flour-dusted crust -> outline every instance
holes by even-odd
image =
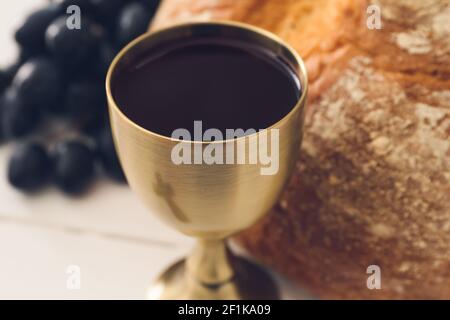
[[[275,32],[292,44],[306,60],[311,82],[311,89],[302,152],[290,184],[279,203],[266,219],[239,237],[239,241],[258,258],[325,298],[450,298],[450,0],[238,0],[165,0],[153,27],[191,20],[231,19],[251,23]],[[367,290],[367,267],[373,264],[380,266],[382,274],[382,290]],[[368,5],[377,5],[381,10],[382,30],[369,30],[366,25]]]

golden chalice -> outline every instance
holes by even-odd
[[[307,82],[305,67],[301,59],[293,49],[273,34],[252,26],[231,22],[212,22],[183,24],[143,35],[124,48],[114,60],[108,73],[106,86],[113,134],[119,157],[130,186],[141,198],[150,209],[169,225],[183,233],[198,238],[197,245],[191,255],[170,267],[148,290],[149,299],[274,299],[278,297],[277,289],[270,277],[258,266],[242,258],[234,256],[226,245],[226,238],[249,227],[264,216],[276,202],[293,169],[301,142]],[[258,165],[244,164],[210,165],[206,164],[176,165],[171,158],[171,152],[180,141],[144,129],[127,118],[115,101],[111,87],[116,71],[144,52],[165,42],[204,34],[218,36],[234,37],[261,46],[286,62],[298,78],[302,91],[298,102],[286,116],[276,121],[268,129],[279,129],[279,170],[275,175],[262,175]],[[208,142],[200,141],[182,141],[202,149],[212,143],[224,144],[241,143],[245,144],[245,156],[249,159],[258,149],[254,145],[262,133],[258,132],[251,135],[229,140]]]

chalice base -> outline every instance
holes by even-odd
[[[243,258],[235,257],[233,265],[235,272],[235,276],[226,282],[215,285],[208,285],[200,283],[188,273],[186,271],[185,260],[181,260],[170,267],[163,273],[158,278],[149,288],[147,294],[147,298],[151,300],[275,300],[279,299],[279,294],[277,286],[269,274],[261,267]]]

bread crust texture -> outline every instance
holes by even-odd
[[[164,0],[152,27],[156,29],[170,24],[196,20],[207,21],[219,19],[234,20],[256,25],[278,34],[292,45],[305,60],[310,78],[309,104],[306,116],[303,146],[291,180],[279,202],[268,216],[236,239],[254,256],[289,277],[321,298],[342,299],[450,299],[450,0],[444,0],[223,0]],[[367,287],[368,266],[379,265],[381,272],[381,290],[372,290]],[[381,28],[367,27],[378,7],[381,13]]]

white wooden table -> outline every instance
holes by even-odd
[[[192,244],[192,240],[172,230],[161,223],[145,208],[127,186],[119,186],[104,180],[96,183],[91,192],[80,199],[69,198],[52,188],[33,196],[25,196],[11,188],[6,181],[6,165],[11,152],[11,146],[2,146],[0,150],[0,299],[143,299],[148,284],[164,267],[187,253]],[[46,1],[40,0],[0,1],[0,64],[13,59],[17,51],[12,38],[13,30],[24,14]],[[307,294],[299,288],[293,287],[279,276],[275,275],[282,289],[284,299],[308,298]],[[67,273],[69,266],[78,266],[81,273],[80,289],[68,289],[67,282],[70,277]]]

